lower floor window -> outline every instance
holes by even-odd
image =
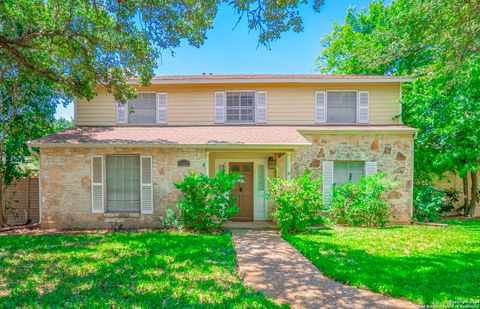
[[[363,175],[364,177],[365,171],[365,163],[361,161],[334,161],[333,178],[333,183],[338,185],[342,185],[348,183],[354,182],[358,182]]]
[[[106,182],[107,204],[107,212],[140,212],[141,195],[140,194],[140,156],[136,155],[111,155],[106,157]]]

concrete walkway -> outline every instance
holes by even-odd
[[[232,229],[234,246],[236,251],[240,275],[246,284],[264,293],[270,298],[281,304],[287,303],[296,308],[418,308],[418,305],[399,299],[392,298],[365,290],[344,285],[326,277],[308,260],[289,244],[281,238],[277,231],[272,231]]]

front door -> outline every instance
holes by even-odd
[[[229,172],[235,173],[243,175],[244,182],[237,184],[233,192],[233,196],[238,197],[236,202],[239,209],[238,215],[232,216],[232,220],[237,221],[253,221],[253,163],[238,163],[230,162],[229,165]]]

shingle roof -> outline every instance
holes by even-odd
[[[155,84],[166,84],[170,83],[174,84],[191,83],[216,83],[241,82],[245,83],[252,82],[258,83],[263,82],[267,83],[272,82],[311,83],[312,82],[337,82],[341,81],[358,82],[407,82],[412,80],[408,77],[396,76],[372,75],[354,75],[332,74],[217,74],[202,74],[200,75],[172,75],[156,76],[152,78],[151,82]],[[137,78],[132,78],[130,83],[135,84],[139,82]]]
[[[273,147],[278,146],[283,147],[306,146],[311,144],[299,132],[303,131],[334,132],[357,131],[361,132],[372,131],[414,132],[414,129],[404,126],[244,126],[171,126],[167,127],[157,126],[82,126],[72,127],[60,132],[51,134],[29,143],[34,146],[64,146],[111,145],[115,146],[120,145],[180,146],[217,147],[232,145],[256,147]]]
[[[57,144],[61,143],[76,144],[144,144],[167,145],[233,145],[292,145],[309,145],[308,141],[292,127],[281,127],[277,126],[268,128],[257,126],[189,126],[182,127],[136,126],[105,126],[103,127],[73,127],[63,131],[43,137],[32,142],[32,144]]]

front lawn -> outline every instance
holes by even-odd
[[[260,294],[244,287],[235,270],[235,258],[230,234],[215,235],[178,233],[144,232],[135,233],[23,236],[5,236],[0,238],[0,308],[17,306],[34,307],[184,307],[276,307],[273,303]]]
[[[298,235],[286,235],[285,239],[312,261],[324,274],[341,282],[398,297],[402,297],[415,302],[424,304],[445,305],[453,301],[457,304],[467,301],[480,300],[480,221],[470,221],[452,220],[447,222],[450,227],[412,226],[398,226],[383,228],[355,228],[335,226]]]

